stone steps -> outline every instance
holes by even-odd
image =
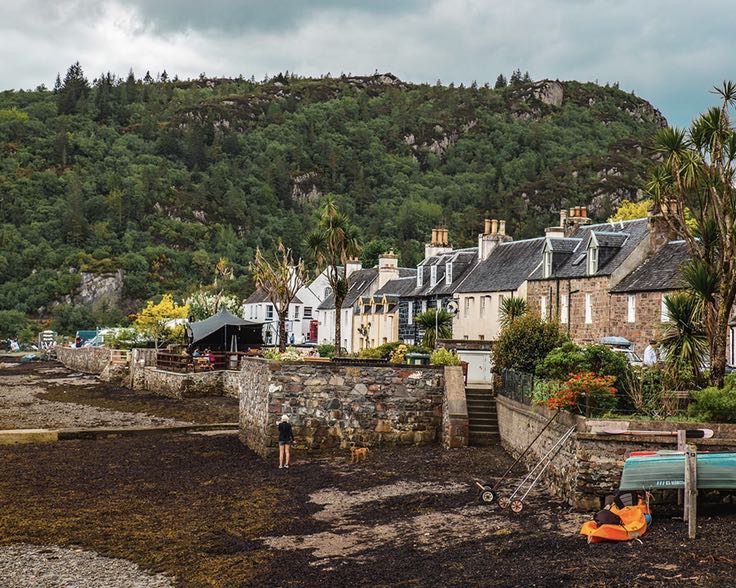
[[[469,444],[479,446],[486,446],[497,444],[499,440],[498,422],[496,408],[495,397],[490,390],[466,388],[466,403],[468,412],[469,424]]]

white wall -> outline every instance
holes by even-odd
[[[526,281],[515,291],[498,292],[460,293],[455,301],[458,305],[458,313],[453,321],[453,339],[484,340],[492,341],[497,339],[501,331],[500,320],[500,308],[501,298],[526,298]],[[466,302],[471,298],[470,313],[466,313]],[[481,297],[485,297],[485,310],[481,311]]]

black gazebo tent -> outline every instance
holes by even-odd
[[[245,320],[234,315],[225,308],[221,308],[218,313],[204,320],[187,324],[187,333],[190,339],[190,345],[220,351],[245,351],[247,347],[259,346],[263,344],[262,333],[263,324]]]

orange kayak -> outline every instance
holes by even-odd
[[[610,511],[621,518],[623,524],[605,524],[599,525],[594,521],[588,521],[583,524],[580,533],[587,536],[588,543],[597,543],[607,541],[629,541],[645,534],[651,517],[649,508],[644,500],[640,499],[637,505],[618,508],[615,504],[611,504]]]

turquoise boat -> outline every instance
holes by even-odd
[[[675,489],[684,488],[685,455],[681,452],[671,451],[658,451],[630,457],[625,461],[619,489],[623,491],[665,489]],[[697,453],[697,489],[736,490],[736,453]]]

